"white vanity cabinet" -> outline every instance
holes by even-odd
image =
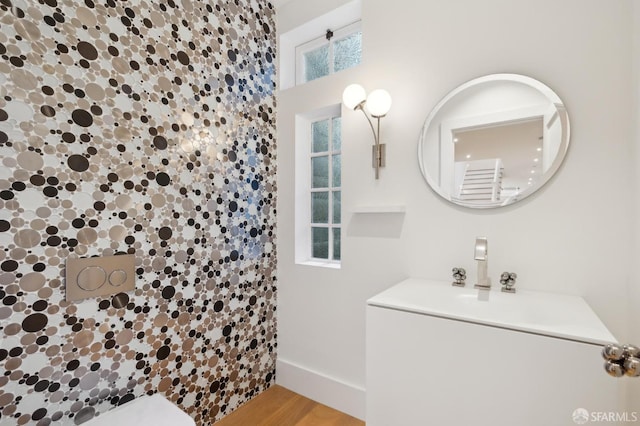
[[[477,300],[477,290],[453,288],[446,283],[417,280],[408,280],[368,300],[367,310],[367,393],[366,426],[469,426],[473,425],[510,426],[548,426],[581,424],[579,414],[595,415],[601,412],[624,413],[623,378],[615,379],[605,373],[600,352],[603,344],[614,342],[613,337],[581,298],[558,295],[562,303],[548,302],[546,310],[539,293],[510,295],[492,291],[488,301]]]

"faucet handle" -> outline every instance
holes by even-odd
[[[625,353],[624,351],[624,347],[618,344],[608,344],[603,347],[602,353],[602,357],[606,360],[613,361],[619,361],[623,358]]]
[[[625,375],[632,377],[640,377],[640,358],[634,357],[630,357],[625,360],[623,366]]]
[[[465,286],[466,275],[466,271],[464,268],[460,268],[454,267],[452,270],[452,275],[455,281],[451,284],[454,286],[463,287]]]
[[[516,291],[514,287],[517,279],[517,273],[504,272],[501,274],[500,281],[501,285],[503,286],[502,289],[503,292],[514,293]]]
[[[619,364],[614,362],[614,361],[609,360],[607,361],[606,361],[604,366],[605,370],[610,376],[615,377],[621,377],[625,375],[625,371],[623,367]]]
[[[627,358],[633,357],[638,358],[640,358],[640,348],[636,346],[629,344],[625,344],[627,345],[623,345],[623,356]]]
[[[606,361],[604,366],[607,373],[614,377],[620,377],[624,375],[631,377],[640,377],[640,348],[633,345],[622,345],[613,343],[615,344],[607,344],[602,351],[602,356]]]

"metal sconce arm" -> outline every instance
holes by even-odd
[[[355,108],[361,111],[367,120],[369,124],[373,134],[374,139],[374,143],[372,155],[373,166],[375,169],[375,179],[379,179],[379,171],[380,167],[384,166],[383,145],[380,144],[380,117],[375,117],[377,126],[377,132],[373,124],[371,119],[368,114],[364,110],[364,106],[365,102],[362,102]]]
[[[379,180],[379,171],[381,167],[385,166],[385,145],[380,143],[380,119],[385,116],[391,106],[391,97],[386,91],[381,89],[375,90],[367,97],[364,88],[356,84],[352,84],[346,88],[343,94],[343,102],[349,109],[360,110],[364,115],[371,128],[374,138],[374,144],[372,148],[372,164],[375,170],[375,178]],[[372,118],[376,118],[376,125],[373,124]],[[364,109],[366,103],[369,114]]]

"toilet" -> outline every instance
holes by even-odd
[[[138,426],[195,426],[195,422],[189,415],[182,411],[175,405],[159,394],[155,394],[150,396],[146,395],[138,398],[114,409],[101,414],[86,422],[82,425],[93,426],[133,425]]]

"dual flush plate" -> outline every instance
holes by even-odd
[[[84,258],[68,258],[66,266],[66,300],[71,301],[126,292],[135,289],[135,255],[119,255]]]

